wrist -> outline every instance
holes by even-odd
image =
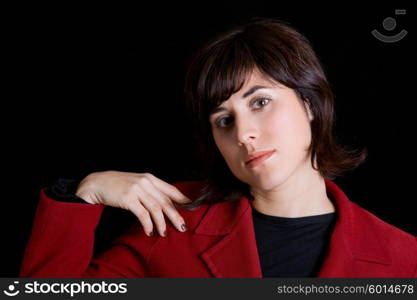
[[[90,183],[84,179],[84,180],[80,182],[75,191],[75,195],[79,198],[90,204],[100,204],[94,192],[92,192],[93,190]]]

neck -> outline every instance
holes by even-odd
[[[252,204],[253,208],[264,214],[283,217],[297,217],[310,216],[334,212],[335,208],[333,204],[328,197],[326,193],[325,181],[318,171],[311,168],[299,174],[294,174],[281,184],[267,191],[252,187],[251,192],[254,197]]]

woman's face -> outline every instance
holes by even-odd
[[[292,176],[296,176],[308,168],[312,168],[307,150],[311,141],[311,134],[310,123],[312,116],[307,105],[297,95],[294,90],[264,77],[257,72],[253,72],[242,88],[219,106],[210,116],[210,122],[214,139],[217,146],[231,171],[237,178],[255,188],[267,191],[280,185]],[[256,152],[269,150],[276,151],[266,160],[258,160],[256,164],[247,164],[248,154]]]

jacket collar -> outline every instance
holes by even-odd
[[[225,277],[229,278],[248,277],[254,277],[261,278],[262,274],[260,265],[251,213],[251,207],[247,198],[243,197],[238,201],[217,203],[210,207],[202,221],[195,230],[195,234],[225,236],[202,254],[202,258],[206,263],[215,277]]]
[[[232,202],[224,202],[213,204],[208,210],[194,232],[201,235],[224,236],[201,255],[215,277],[253,277],[262,278],[262,273],[256,244],[250,200],[243,196],[240,200]],[[326,190],[329,197],[335,205],[338,218],[331,236],[327,254],[317,277],[333,277],[354,276],[354,260],[359,260],[367,262],[387,265],[391,263],[389,255],[385,252],[378,232],[374,231],[366,212],[350,201],[344,193],[335,183],[325,180]]]

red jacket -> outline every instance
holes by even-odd
[[[92,258],[95,229],[100,219],[104,206],[98,205],[59,202],[51,199],[42,191],[30,239],[23,260],[20,273],[20,277],[258,277],[262,276],[252,221],[251,206],[248,199],[244,197],[235,202],[224,202],[211,205],[204,205],[194,211],[179,210],[189,228],[185,233],[179,232],[167,221],[167,237],[154,236],[148,238],[138,221],[123,235],[115,240],[111,248],[97,257]],[[336,208],[338,219],[333,230],[328,251],[318,277],[417,277],[417,241],[415,237],[383,221],[349,200],[340,188],[331,181],[326,181],[326,189]],[[200,182],[182,182],[174,184],[186,195],[192,199],[197,195]]]

